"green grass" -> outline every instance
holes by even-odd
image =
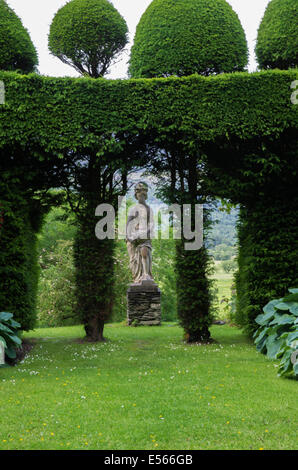
[[[179,327],[167,324],[160,327],[145,327],[131,328],[116,324],[106,326],[106,335],[110,340],[104,344],[81,344],[76,340],[83,337],[83,329],[79,327],[40,329],[25,335],[35,340],[35,346],[24,362],[13,368],[0,369],[0,404],[1,408],[0,449],[111,449],[115,450],[152,449],[180,450],[203,449],[297,449],[297,381],[277,378],[274,363],[258,353],[238,329],[227,326],[212,326],[212,335],[218,343],[207,346],[185,345],[182,341],[182,331]]]

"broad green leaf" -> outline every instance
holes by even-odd
[[[270,325],[275,325],[275,324],[279,325],[292,324],[294,323],[294,317],[290,315],[286,314],[282,315],[280,315],[276,316],[272,322],[270,322]]]
[[[269,329],[270,328],[265,328],[260,331],[258,329],[259,334],[256,338],[254,342],[256,344],[262,340],[267,333]]]
[[[13,332],[10,328],[5,325],[1,323],[0,324],[0,330],[8,333],[13,333]]]
[[[284,302],[298,302],[298,293],[292,293],[292,294],[285,296],[283,299]]]
[[[0,312],[0,321],[6,321],[10,320],[13,316],[13,314],[12,313],[4,312]]]
[[[298,331],[294,331],[296,332],[292,332],[288,334],[287,340],[287,344],[289,345],[294,341],[298,339]]]
[[[5,354],[11,359],[15,359],[16,357],[16,352],[14,348],[12,347],[10,347],[5,350]]]
[[[267,325],[272,318],[274,317],[274,313],[269,312],[267,313],[258,315],[255,320],[256,322],[257,323],[262,326]]]
[[[21,339],[18,336],[14,335],[8,335],[11,340],[15,343],[19,345],[23,344],[22,343]]]
[[[289,291],[290,292],[294,294],[298,294],[298,288],[290,288]]]
[[[275,305],[281,301],[283,299],[275,299],[271,301],[263,308],[264,313],[267,314],[272,313],[270,314],[275,314],[275,308],[274,310]]]
[[[275,359],[277,354],[283,345],[284,343],[284,339],[277,339],[273,337],[269,337],[269,338],[266,344],[267,350],[267,356],[271,359]]]
[[[21,324],[16,321],[12,319],[11,319],[7,322],[11,327],[16,328],[21,328]]]
[[[297,302],[293,302],[289,309],[292,314],[296,316],[298,316],[298,304]]]
[[[266,342],[267,338],[265,335],[261,341],[260,340],[256,346],[257,351],[261,353],[265,353],[266,349]]]
[[[275,307],[277,309],[283,311],[289,310],[289,306],[286,302],[280,301],[282,302],[277,303]]]

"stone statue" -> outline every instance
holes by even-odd
[[[128,252],[130,260],[130,268],[132,272],[134,283],[140,283],[143,281],[150,281],[154,282],[152,276],[152,246],[151,239],[154,233],[154,227],[153,212],[151,208],[145,203],[148,195],[148,187],[146,183],[140,182],[135,187],[135,198],[137,199],[138,203],[129,210],[126,231],[126,239]]]

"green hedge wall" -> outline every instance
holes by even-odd
[[[36,174],[40,174],[41,165],[47,177],[50,171],[55,174],[50,162],[57,166],[57,155],[63,162],[63,155],[67,150],[82,151],[96,148],[103,153],[112,152],[113,147],[125,147],[127,137],[139,135],[142,140],[180,142],[188,152],[200,141],[201,148],[205,148],[210,167],[214,167],[214,193],[241,203],[245,209],[243,215],[251,232],[240,229],[240,238],[243,242],[241,268],[244,279],[238,282],[238,300],[243,306],[242,313],[248,320],[248,329],[252,329],[253,319],[267,299],[293,285],[296,278],[293,267],[296,262],[297,206],[292,194],[297,165],[297,145],[293,146],[298,125],[298,107],[291,102],[291,83],[298,78],[298,71],[267,71],[253,74],[239,73],[206,78],[194,75],[186,78],[123,80],[52,78],[35,75],[22,76],[14,73],[0,72],[0,80],[4,81],[6,92],[6,104],[0,106],[0,202],[4,209],[4,221],[0,235],[1,253],[0,306],[13,312],[26,330],[34,325],[34,305],[36,278],[34,256],[34,231],[29,211],[32,199],[25,189],[21,179],[15,179],[5,148],[10,145],[28,149],[17,163],[23,166],[30,162],[30,171],[34,172],[32,162],[36,161]],[[115,133],[123,134],[122,141],[115,142]],[[286,201],[292,201],[287,213]],[[41,179],[41,189],[46,185]],[[275,232],[278,239],[271,238]],[[45,160],[51,154],[53,159]]]
[[[14,73],[0,72],[0,80],[4,81],[6,92],[6,105],[0,105],[0,146],[6,143],[29,142],[33,141],[44,150],[58,153],[70,148],[86,148],[92,146],[103,147],[110,133],[119,132],[157,132],[167,138],[174,134],[189,146],[198,139],[202,141],[214,141],[224,138],[229,141],[235,137],[243,140],[265,136],[278,137],[283,130],[289,127],[297,127],[298,117],[298,107],[291,103],[291,83],[298,78],[298,70],[290,71],[266,71],[252,74],[244,73],[225,74],[207,78],[196,75],[184,78],[123,80],[115,80],[80,78],[53,78],[34,75],[22,76]]]
[[[258,201],[251,207],[242,208],[239,223],[238,234],[239,238],[238,271],[236,275],[237,299],[237,306],[236,321],[251,335],[258,327],[254,320],[260,313],[262,308],[273,298],[280,298],[287,294],[288,288],[295,287],[298,283],[298,225],[297,221],[298,205],[298,197],[293,195],[291,199],[280,197],[276,198],[268,197]]]

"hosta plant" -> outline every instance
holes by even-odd
[[[5,350],[5,354],[8,359],[12,360],[16,358],[16,350],[22,343],[22,342],[18,335],[18,330],[20,329],[21,325],[13,319],[13,314],[6,312],[0,312],[0,340],[4,344]]]
[[[254,337],[257,350],[262,353],[267,355],[269,359],[280,359],[278,370],[278,375],[283,376],[293,376],[298,379],[298,361],[293,360],[294,354],[298,349],[298,288],[291,288],[289,294],[282,298],[270,301],[263,309],[264,313],[259,316],[255,319],[260,328],[255,332]]]

